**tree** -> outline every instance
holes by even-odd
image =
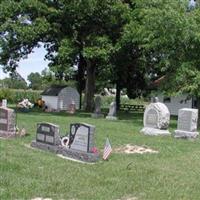
[[[198,100],[198,107],[200,110],[200,83],[200,70],[199,72],[200,60],[199,56],[200,50],[200,34],[199,36],[200,28],[200,9],[198,5],[192,9],[188,9],[188,1],[175,1],[165,0],[150,1],[146,0],[140,1],[136,1],[136,9],[132,12],[132,16],[138,19],[132,22],[127,27],[125,38],[137,42],[142,52],[142,60],[147,64],[151,63],[150,66],[147,70],[149,76],[153,74],[158,76],[165,75],[165,78],[160,89],[165,92],[176,95],[182,93],[186,93],[190,96],[196,96]],[[134,22],[141,22],[139,23],[132,23]]]
[[[17,63],[20,59],[25,57],[31,52],[34,47],[39,46],[40,42],[43,42],[48,52],[46,56],[51,62],[49,65],[56,75],[61,78],[69,72],[70,67],[73,67],[79,57],[85,61],[86,84],[85,93],[85,109],[89,111],[92,109],[92,105],[95,88],[95,76],[97,69],[106,65],[113,50],[113,46],[120,34],[126,21],[127,15],[129,8],[123,1],[109,0],[103,0],[79,1],[75,0],[69,1],[56,1],[40,0],[36,1],[32,0],[11,1],[2,0],[0,4],[0,30],[1,34],[0,41],[0,45],[2,50],[0,53],[0,63],[5,66],[5,70],[12,70],[17,67]],[[79,80],[83,79],[83,73],[79,69]]]
[[[30,83],[29,87],[34,90],[39,90],[43,88],[42,85],[42,76],[37,72],[33,73],[33,72],[29,74],[27,78]]]

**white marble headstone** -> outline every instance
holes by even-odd
[[[195,138],[200,134],[197,131],[198,112],[198,109],[194,109],[185,108],[181,109],[180,109],[178,113],[178,119],[177,130],[175,130],[175,137],[178,138]]]
[[[7,99],[3,99],[2,102],[2,106],[3,108],[7,108]]]
[[[169,125],[170,118],[170,114],[168,108],[162,103],[156,102],[158,103],[152,103],[148,106],[146,108],[144,114],[143,122],[144,124],[144,128],[140,131],[143,133],[147,135],[169,135],[170,133],[167,129]]]
[[[106,115],[106,119],[112,120],[116,120],[117,119],[116,114],[116,102],[112,102],[110,105],[109,112],[107,116]]]

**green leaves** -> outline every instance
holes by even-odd
[[[108,61],[109,58],[111,53],[112,53],[113,49],[111,41],[109,41],[108,37],[104,36],[103,37],[99,37],[94,35],[92,35],[87,38],[87,40],[88,46],[83,48],[83,56],[89,59],[97,60]]]

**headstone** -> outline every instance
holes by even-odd
[[[1,107],[0,108],[0,137],[12,137],[16,135],[16,116],[14,110],[12,109]]]
[[[105,116],[101,113],[101,97],[99,96],[98,95],[95,99],[95,107],[94,114],[93,112],[91,116],[94,118],[101,118]]]
[[[89,124],[83,123],[77,123],[75,124],[71,124],[70,127],[70,136],[69,143],[70,149],[80,151],[90,153],[88,152],[92,152],[92,148],[96,147],[95,146],[95,142],[94,144],[95,138],[95,126]]]
[[[116,102],[112,102],[110,105],[109,112],[107,116],[106,115],[106,119],[111,120],[116,120],[117,119],[116,114]]]
[[[54,145],[59,145],[60,143],[59,127],[57,125],[50,123],[38,123],[37,126],[36,138],[36,142],[45,143],[45,144]]]
[[[152,103],[156,103],[159,102],[159,98],[157,97],[152,97],[151,100]]]
[[[144,114],[143,122],[144,124],[144,128],[140,131],[146,135],[169,135],[170,133],[167,129],[169,124],[170,118],[170,114],[168,108],[162,103],[156,102],[158,103],[152,103],[148,106],[146,108]]]
[[[177,130],[175,130],[175,138],[195,138],[200,134],[197,131],[198,112],[198,109],[194,109],[184,108],[183,109],[179,109],[178,116],[178,121]]]
[[[36,140],[32,140],[31,146],[37,148],[48,151],[68,157],[76,160],[80,160],[86,162],[95,162],[99,160],[99,153],[94,151],[94,149],[96,149],[94,141],[94,137],[95,127],[91,125],[83,123],[79,123],[71,124],[70,127],[70,132],[69,136],[66,136],[60,137],[59,132],[59,127],[56,125],[49,123],[39,123],[37,126]]]
[[[71,100],[71,102],[68,107],[68,113],[73,114],[75,113],[76,109],[76,105],[74,100]]]
[[[7,99],[3,99],[2,102],[2,106],[3,108],[7,108]]]

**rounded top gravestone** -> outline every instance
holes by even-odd
[[[101,97],[100,96],[96,96],[95,101],[95,113],[99,113],[97,114],[101,113]]]
[[[144,121],[144,127],[148,127],[160,129],[166,130],[168,128],[170,119],[170,113],[168,109],[165,104],[158,102],[156,103],[152,103],[145,109],[143,123]]]

